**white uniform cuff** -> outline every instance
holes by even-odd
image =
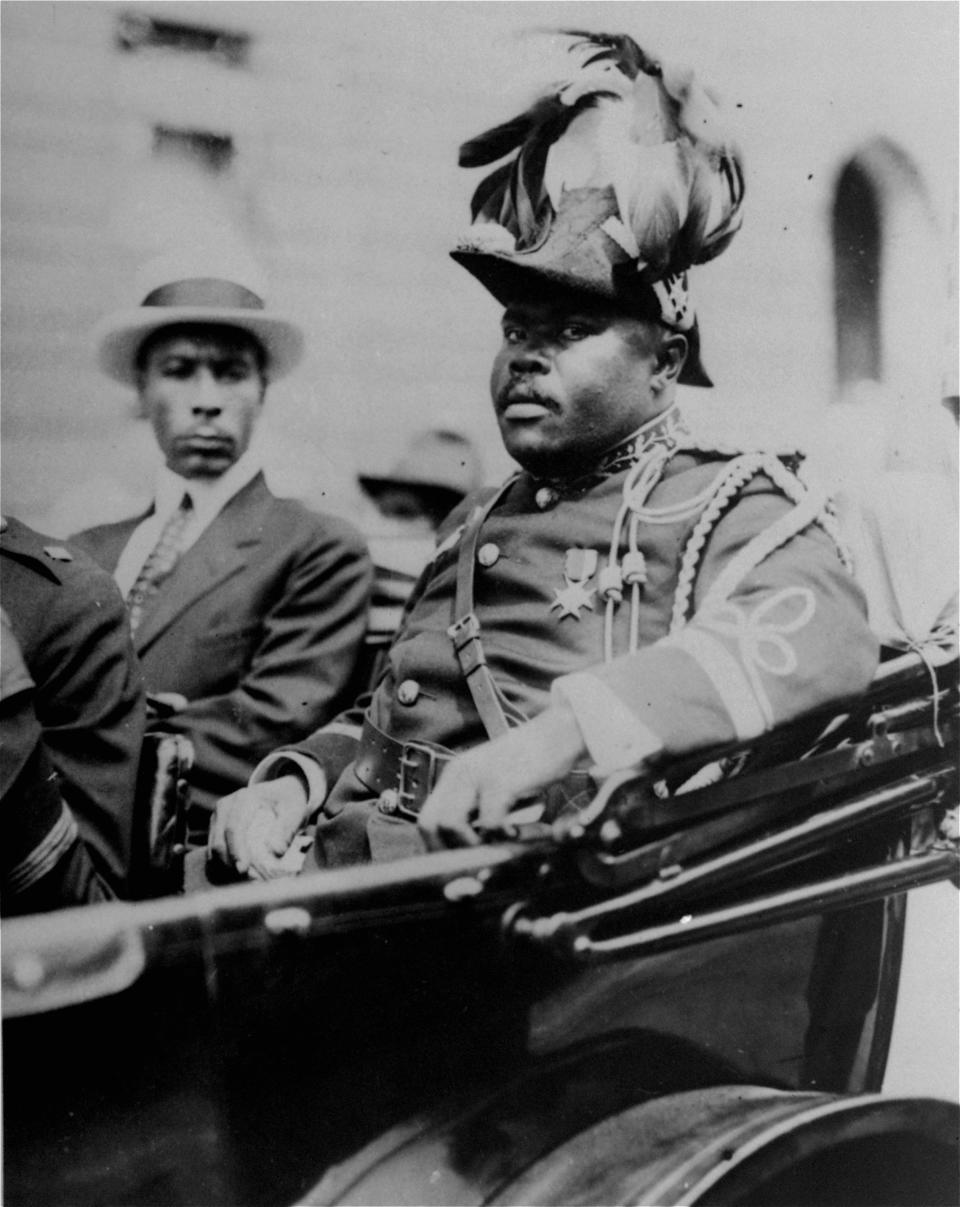
[[[639,721],[617,694],[598,678],[586,672],[577,672],[557,679],[552,686],[553,699],[564,701],[571,707],[587,748],[599,776],[603,777],[627,768],[638,767],[662,749],[662,743],[655,733]]]
[[[308,795],[308,807],[311,815],[323,804],[327,794],[327,777],[318,763],[308,756],[295,751],[278,751],[267,756],[256,766],[249,780],[250,785],[277,778],[286,774],[300,774],[304,780]]]

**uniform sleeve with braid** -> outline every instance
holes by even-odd
[[[679,755],[733,740],[747,740],[819,706],[860,693],[869,684],[878,662],[877,642],[867,625],[865,600],[842,564],[832,540],[817,524],[811,524],[785,541],[733,584],[724,576],[728,590],[718,597],[712,590],[720,575],[753,540],[786,515],[792,505],[774,491],[754,492],[742,496],[712,531],[694,581],[692,619],[669,636],[632,655],[624,656],[587,672],[611,696],[618,716],[632,715],[642,732],[654,735],[667,755]]]

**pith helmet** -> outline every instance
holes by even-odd
[[[450,494],[451,505],[480,486],[483,480],[480,459],[471,441],[461,433],[442,428],[431,428],[414,436],[401,457],[388,473],[381,475],[359,475],[359,483],[373,497],[388,486],[400,485]]]

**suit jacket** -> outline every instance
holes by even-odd
[[[191,777],[193,803],[211,810],[218,799],[245,785],[256,762],[279,744],[304,737],[335,714],[353,691],[352,677],[363,637],[372,573],[365,545],[353,527],[336,517],[312,513],[295,500],[275,498],[259,474],[233,497],[180,560],[146,610],[134,640],[149,692],[179,692],[190,701],[185,711],[152,723],[155,729],[187,735],[195,745],[196,761]],[[111,573],[134,529],[145,516],[80,532],[74,540]]]
[[[82,841],[105,892],[86,895],[126,895],[131,850],[134,794],[145,719],[143,682],[131,646],[126,612],[114,581],[88,557],[11,519],[0,536],[3,606],[33,683],[33,707],[43,735],[43,744],[58,775],[60,795],[76,821]],[[17,744],[4,733],[5,759]]]

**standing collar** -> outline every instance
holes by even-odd
[[[535,489],[547,489],[562,497],[568,498],[585,492],[605,479],[614,475],[634,464],[653,447],[662,446],[672,450],[683,437],[689,436],[689,431],[678,405],[675,401],[662,412],[642,425],[632,434],[602,454],[594,464],[574,475],[559,477],[532,477]]]

